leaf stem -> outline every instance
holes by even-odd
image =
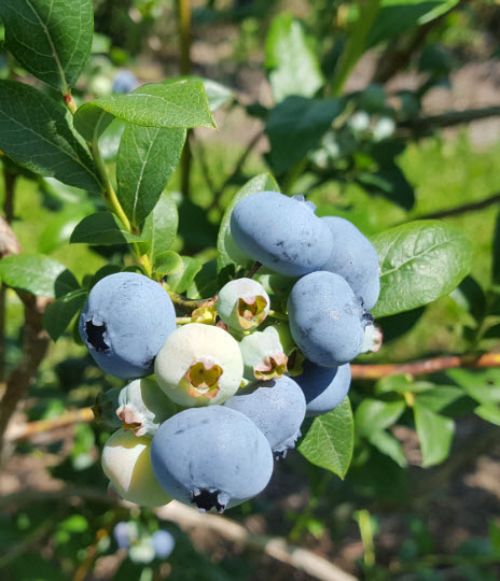
[[[131,223],[122,207],[110,180],[103,160],[101,156],[98,144],[98,139],[94,138],[91,143],[91,149],[93,157],[103,181],[104,187],[103,195],[110,208],[122,223],[124,227],[128,232],[132,233],[133,229]],[[148,277],[152,277],[153,273],[153,267],[150,259],[148,255],[142,253],[138,244],[133,242],[132,247],[139,263],[143,268]]]
[[[172,290],[165,283],[164,287],[167,291],[169,293],[170,297],[175,304],[185,309],[189,310],[193,310],[202,307],[212,307],[215,303],[216,297],[212,297],[201,299],[186,299],[179,294]]]
[[[359,15],[354,27],[349,36],[344,50],[342,54],[331,85],[331,92],[335,98],[341,95],[345,84],[351,72],[363,53],[366,47],[370,31],[378,13],[380,5],[380,0],[358,0]]]
[[[190,0],[177,0],[177,19],[179,38],[180,64],[180,75],[185,76],[190,75],[192,70],[191,49],[191,17],[192,13]],[[192,130],[188,130],[184,147],[181,159],[181,191],[186,198],[189,198],[190,192],[190,178],[192,162],[192,155],[190,147],[190,137],[192,134]]]
[[[268,316],[274,318],[278,320],[284,321],[288,321],[288,319],[287,315],[271,310],[270,312],[269,310]]]

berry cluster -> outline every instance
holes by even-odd
[[[113,535],[115,541],[118,549],[126,550],[133,561],[137,563],[142,563],[146,564],[151,562],[155,559],[162,560],[167,559],[171,554],[175,547],[175,539],[169,531],[162,529],[156,530],[153,534],[149,534],[141,529],[135,521],[120,521],[114,526]]]
[[[205,510],[223,511],[259,494],[267,486],[273,471],[273,458],[283,457],[296,443],[304,417],[326,413],[339,405],[348,392],[351,379],[349,362],[361,353],[371,349],[378,339],[370,312],[379,295],[378,257],[372,245],[349,221],[334,217],[318,218],[314,205],[300,197],[290,197],[274,192],[260,192],[239,200],[231,215],[230,234],[239,251],[260,265],[253,278],[234,279],[223,286],[209,308],[213,309],[212,325],[194,321],[177,326],[175,310],[170,296],[161,285],[140,274],[123,272],[105,277],[94,286],[80,317],[80,333],[93,358],[104,371],[132,381],[120,390],[102,396],[100,410],[111,409],[112,426],[119,428],[105,444],[102,455],[102,466],[113,487],[124,499],[146,506],[159,506],[173,498]]]

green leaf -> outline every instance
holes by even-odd
[[[154,208],[163,190],[178,164],[186,137],[186,131],[182,129],[163,129],[128,125],[125,130],[119,147],[116,172],[117,178],[117,195],[132,225],[138,227],[142,227],[144,220]]]
[[[263,173],[255,177],[245,184],[236,194],[226,210],[220,225],[217,242],[218,255],[217,262],[219,271],[230,265],[246,265],[251,263],[251,260],[241,252],[234,242],[231,233],[230,226],[231,214],[236,204],[245,197],[254,193],[265,191],[271,191],[280,192],[279,187],[270,173]]]
[[[175,202],[169,194],[164,193],[160,197],[153,210],[146,219],[142,230],[141,237],[144,242],[141,246],[143,252],[149,255],[154,264],[157,256],[166,252],[172,245],[175,241],[179,222],[178,210]]]
[[[303,97],[293,96],[287,98],[276,106],[270,113],[267,119],[266,132],[270,140],[271,148],[269,159],[273,170],[278,174],[285,172],[297,163],[303,160],[310,150],[317,146],[325,133],[331,126],[333,120],[340,113],[341,109],[339,102],[333,99],[310,99]]]
[[[305,97],[312,97],[323,85],[324,81],[318,60],[308,41],[302,23],[288,14],[281,14],[274,18],[266,42],[266,67],[272,70],[269,76],[274,98],[278,103],[290,95],[299,95]]]
[[[388,402],[380,400],[365,398],[358,407],[355,412],[355,420],[356,430],[359,435],[367,437],[372,434],[383,430],[391,426],[397,421],[404,411],[406,407],[404,401],[394,401]]]
[[[38,174],[54,177],[67,184],[82,188],[94,193],[99,193],[102,188],[96,167],[84,145],[73,131],[68,120],[70,115],[62,105],[30,86],[16,82],[3,80],[0,84],[0,148],[17,163]]]
[[[122,228],[114,214],[107,211],[103,211],[87,216],[77,224],[70,238],[70,243],[83,243],[91,245],[116,245],[127,244],[133,242],[140,242],[143,238],[131,234]]]
[[[484,420],[489,422],[495,425],[500,426],[500,406],[490,405],[482,405],[475,408],[474,413],[480,417]]]
[[[210,111],[214,112],[225,105],[231,102],[234,98],[234,92],[227,87],[210,79],[200,78],[200,79],[203,84],[208,100]]]
[[[38,240],[37,251],[43,254],[49,254],[61,246],[69,241],[71,234],[76,226],[88,212],[88,208],[81,208],[77,206],[68,208],[52,217],[47,220],[44,228]]]
[[[466,392],[467,395],[482,405],[500,404],[500,369],[475,370],[471,371],[464,369],[455,369],[447,371],[447,375]]]
[[[183,269],[184,264],[182,258],[178,253],[171,251],[167,251],[159,254],[155,257],[154,267],[154,271],[158,276],[163,277],[168,274],[174,273]]]
[[[395,437],[388,433],[383,431],[378,431],[370,434],[369,439],[370,443],[382,453],[388,456],[400,466],[404,468],[408,463],[403,451],[403,449],[400,443]]]
[[[437,414],[423,406],[417,404],[413,407],[417,433],[419,437],[423,460],[422,465],[426,467],[438,464],[445,460],[449,454],[454,432],[454,421]]]
[[[436,387],[417,395],[416,398],[417,403],[430,410],[437,413],[441,412],[464,396],[463,390],[459,388],[451,386],[436,386]]]
[[[377,381],[375,385],[375,394],[379,395],[394,392],[399,393],[403,393],[410,390],[413,382],[411,378],[406,374],[396,374],[387,376]]]
[[[80,310],[85,302],[87,294],[86,290],[80,288],[62,296],[48,306],[44,314],[44,326],[51,338],[55,341],[63,334],[70,324],[74,317]]]
[[[80,289],[80,285],[74,274],[66,268],[55,280],[54,287],[54,294],[57,299],[76,290]]]
[[[369,45],[372,46],[379,43],[400,35],[410,29],[427,23],[438,17],[458,4],[459,0],[382,0],[382,5],[377,18],[370,32]]]
[[[4,22],[6,47],[28,71],[49,85],[65,93],[75,84],[87,61],[91,50],[93,31],[93,8],[91,0],[3,0],[0,4],[0,17]]]
[[[354,426],[352,412],[349,400],[347,396],[340,405],[331,411],[315,418],[310,428],[298,447],[298,451],[312,464],[328,470],[343,479],[351,462],[354,440]]]
[[[170,288],[174,291],[181,294],[186,292],[192,284],[196,276],[202,267],[202,262],[195,258],[184,256],[182,259],[183,263],[182,267],[168,277],[167,281]]]
[[[391,229],[376,236],[372,240],[378,254],[381,267],[381,291],[379,299],[373,311],[374,316],[379,317],[410,310],[429,303],[451,292],[470,271],[471,263],[471,247],[469,242],[461,232],[442,222],[429,220],[411,222]]]
[[[27,255],[22,254],[5,257],[0,262],[0,276],[3,283],[13,288],[31,293],[38,296],[54,297],[55,292],[55,283],[57,279],[65,269],[63,265],[52,259],[42,255]]]
[[[93,139],[94,133],[94,128],[103,112],[127,122],[141,126],[163,128],[174,128],[211,127],[215,126],[209,107],[207,98],[202,81],[186,79],[181,81],[142,85],[127,95],[117,95],[95,100],[81,106],[77,111],[74,118],[75,126],[80,133],[88,140]]]
[[[500,285],[500,210],[496,216],[493,242],[492,255],[492,283]]]

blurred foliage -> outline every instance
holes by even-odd
[[[286,193],[309,193],[320,213],[347,217],[372,237],[388,228],[444,211],[443,222],[461,230],[473,244],[472,272],[455,291],[426,306],[380,318],[386,344],[369,362],[406,361],[445,353],[478,354],[498,347],[500,334],[500,213],[493,203],[473,212],[459,209],[497,193],[498,143],[478,152],[464,130],[449,140],[440,132],[450,119],[428,126],[417,122],[426,117],[425,102],[436,88],[451,87],[453,73],[474,59],[498,59],[499,14],[497,2],[355,2],[332,0],[301,2],[193,1],[193,36],[203,49],[193,51],[196,74],[222,82],[207,93],[212,110],[221,106],[217,119],[222,133],[231,114],[262,127],[270,147],[246,151],[237,126],[228,129],[223,143],[196,132],[191,138],[192,160],[188,192],[181,193],[181,169],[174,173],[161,200],[179,217],[179,232],[168,243],[170,255],[159,257],[157,265],[179,291],[195,296],[212,293],[218,226],[238,189],[256,174],[271,170]],[[478,419],[500,425],[500,371],[452,370],[419,378],[398,375],[375,382],[357,381],[351,391],[356,427],[353,462],[344,482],[303,461],[297,453],[279,467],[269,493],[229,514],[242,521],[251,513],[268,521],[271,530],[300,545],[336,547],[348,538],[361,538],[363,548],[356,565],[363,578],[440,579],[494,579],[500,559],[500,531],[496,513],[477,515],[476,535],[454,545],[442,538],[446,523],[436,524],[427,487],[449,486],[446,469],[456,456],[474,459],[474,442],[491,435]],[[112,579],[257,579],[268,564],[249,551],[236,555],[207,541],[205,551],[194,548],[186,535],[168,523],[177,545],[167,562],[141,562],[140,551],[119,550],[111,533],[118,520],[132,520],[144,538],[163,526],[150,511],[117,507],[83,495],[76,504],[53,496],[8,512],[0,519],[0,570],[4,579],[82,579],[112,555]],[[56,418],[66,409],[90,406],[101,391],[120,384],[95,369],[84,349],[74,342],[74,320],[94,274],[133,263],[125,244],[67,244],[81,220],[106,208],[97,197],[51,179],[38,177],[2,158],[3,171],[18,171],[13,228],[23,248],[63,264],[77,279],[65,285],[73,294],[58,310],[58,325],[49,326],[52,337],[61,336],[43,362],[24,407],[29,421]],[[74,93],[78,101],[111,95],[114,76],[123,68],[131,68],[143,82],[176,73],[178,57],[175,2],[154,0],[96,0],[93,51]],[[47,478],[45,467],[68,487],[93,487],[105,496],[106,482],[98,463],[98,450],[109,434],[103,426],[81,424],[66,438],[36,445],[27,441],[16,444],[16,456],[30,461],[34,480]],[[6,370],[12,369],[21,358],[23,311],[18,295],[7,289]],[[113,170],[124,125],[114,121],[99,140],[103,156]],[[361,89],[348,90],[350,74],[370,49],[375,69]],[[0,55],[0,78],[24,76],[27,72],[4,51]],[[415,90],[392,90],[387,83],[403,70],[416,78]],[[386,522],[397,514],[396,542],[384,550]],[[258,83],[245,98],[224,89],[251,85]],[[45,280],[38,276],[24,282],[29,291]],[[195,61],[207,47],[215,53],[204,63]],[[447,463],[424,474],[422,468],[443,463],[452,454]],[[216,51],[227,35],[229,50]],[[44,261],[41,275],[49,273],[52,263]],[[447,520],[443,507],[435,519]],[[465,112],[463,122],[475,119]],[[155,227],[153,213],[147,228]]]

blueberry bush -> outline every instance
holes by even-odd
[[[465,6],[458,1],[314,1],[300,17],[273,2],[196,3],[128,0],[121,8],[106,0],[1,0],[0,165],[3,175],[3,216],[0,222],[0,370],[2,385],[0,436],[3,465],[15,475],[27,470],[26,481],[6,489],[0,533],[5,579],[114,578],[231,579],[282,578],[250,554],[217,557],[213,538],[194,548],[185,532],[195,526],[210,532],[263,514],[289,526],[273,533],[288,537],[284,553],[273,553],[265,537],[244,530],[225,537],[258,549],[295,570],[293,578],[342,579],[355,578],[321,557],[291,545],[350,535],[345,513],[360,534],[363,550],[350,572],[372,579],[413,578],[457,572],[458,578],[494,578],[500,557],[498,520],[478,546],[460,546],[457,554],[438,554],[424,519],[409,499],[423,499],[456,469],[491,447],[500,425],[500,214],[494,215],[498,195],[437,210],[419,211],[419,171],[410,178],[405,157],[422,143],[436,143],[442,129],[499,115],[498,106],[426,115],[425,100],[438,87],[449,84],[460,45],[471,31],[496,20],[492,6]],[[235,87],[194,68],[191,24],[212,32],[222,25],[240,30],[232,58],[240,66],[262,52],[266,99],[243,99]],[[405,507],[404,538],[390,564],[378,559],[378,513],[392,506]],[[129,63],[161,40],[178,49],[179,72],[161,79]],[[260,130],[237,156],[228,141],[221,150],[213,137],[231,114],[250,119]],[[402,69],[416,67],[418,83],[414,89],[394,90],[389,83]],[[362,61],[375,55],[371,78],[356,89],[349,84]],[[467,216],[487,210],[487,222],[466,227]],[[445,181],[445,170],[438,166],[433,179]],[[438,156],[431,152],[423,174]],[[175,14],[176,30],[164,21]]]

